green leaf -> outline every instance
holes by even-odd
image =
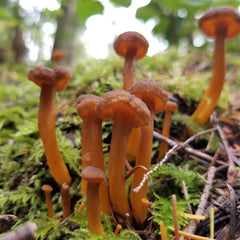
[[[78,1],[77,8],[77,13],[80,20],[82,25],[84,25],[87,19],[91,16],[97,14],[102,14],[103,12],[103,6],[99,1],[93,0],[80,0],[82,1]]]
[[[110,0],[110,2],[114,4],[116,6],[120,6],[129,7],[131,3],[131,0]]]

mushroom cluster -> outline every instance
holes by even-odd
[[[147,199],[147,180],[138,192],[133,191],[141,182],[145,173],[149,170],[152,158],[152,148],[154,121],[154,115],[164,111],[165,115],[162,132],[164,136],[169,137],[169,133],[171,121],[171,115],[179,106],[175,103],[168,101],[168,94],[158,82],[151,80],[135,80],[135,61],[145,56],[148,49],[148,42],[140,33],[130,31],[122,34],[114,41],[114,48],[117,54],[125,58],[123,69],[123,89],[115,89],[106,93],[101,97],[90,94],[80,95],[77,100],[77,109],[79,116],[82,120],[81,131],[81,147],[82,167],[81,194],[87,198],[87,213],[89,230],[100,235],[104,232],[100,216],[101,212],[112,215],[118,227],[132,225],[141,226],[148,217],[147,207],[150,203]],[[71,183],[71,177],[59,151],[55,131],[55,92],[64,90],[71,77],[71,73],[59,64],[66,56],[57,50],[51,58],[57,62],[53,70],[42,66],[36,67],[29,71],[28,78],[41,87],[41,91],[38,120],[39,133],[42,140],[48,165],[53,177],[61,187],[63,218],[67,218],[71,213],[71,204],[69,184]],[[214,63],[213,76],[204,95],[192,117],[196,123],[205,124],[216,105],[224,84],[225,72],[225,56],[224,43],[225,39],[232,38],[240,34],[240,16],[233,8],[221,7],[206,12],[199,20],[199,26],[208,36],[215,37]],[[106,168],[102,147],[102,122],[110,119],[112,123],[112,131],[108,162],[108,168]],[[52,190],[50,186],[44,185],[42,189],[45,193],[48,211],[51,217],[55,217],[50,195]],[[163,158],[169,148],[165,143],[161,143],[158,158]],[[131,184],[128,195],[125,182],[130,173],[134,175]],[[135,158],[135,162],[131,163],[133,168],[128,172],[127,163],[128,154]]]

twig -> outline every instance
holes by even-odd
[[[201,195],[200,203],[197,210],[195,214],[198,215],[203,215],[204,209],[206,208],[208,197],[209,199],[210,190],[212,186],[213,178],[214,180],[215,172],[216,168],[214,166],[210,166],[208,173],[208,176],[204,187],[202,197]],[[189,224],[187,230],[188,233],[193,234],[194,234],[195,231],[199,222],[199,220],[192,220]]]
[[[37,226],[36,224],[32,222],[29,222],[25,224],[17,229],[13,231],[11,231],[5,234],[4,236],[0,237],[0,240],[34,240],[34,236],[37,230]]]
[[[134,192],[138,192],[143,186],[146,181],[147,181],[148,177],[160,167],[168,161],[171,156],[181,149],[186,149],[186,147],[191,141],[195,140],[198,136],[209,133],[216,130],[216,128],[212,128],[198,133],[192,136],[182,143],[178,143],[171,140],[167,138],[166,141],[170,143],[169,145],[173,146],[165,155],[163,159],[155,165],[155,167],[151,170],[144,174],[143,178],[139,185],[135,188],[133,190]],[[154,130],[153,136],[157,138],[157,137],[162,138],[163,136],[155,131]],[[211,159],[212,161],[212,157],[210,157]],[[208,154],[207,156],[209,157]]]
[[[224,133],[218,124],[216,125],[217,131],[218,131],[224,146],[225,152],[226,152],[229,164],[227,175],[227,181],[229,184],[233,184],[234,183],[237,176],[237,170],[234,163],[231,152],[230,151],[228,142],[226,137]]]

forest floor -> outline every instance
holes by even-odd
[[[177,199],[177,207],[178,225],[180,230],[190,232],[208,239],[214,235],[214,239],[240,239],[240,127],[240,60],[238,55],[233,53],[227,53],[227,63],[226,82],[217,107],[207,124],[203,127],[197,126],[190,118],[205,90],[212,73],[212,56],[211,52],[200,50],[192,50],[182,55],[175,49],[171,49],[165,53],[145,58],[137,62],[135,73],[137,80],[144,79],[151,79],[157,81],[168,91],[170,100],[175,101],[178,105],[178,110],[173,113],[169,139],[161,135],[164,113],[157,114],[154,118],[154,133],[151,169],[148,182],[149,217],[142,226],[124,223],[123,228],[118,235],[114,234],[118,218],[114,218],[101,214],[104,231],[103,236],[97,236],[88,231],[87,225],[86,200],[81,194],[80,189],[81,175],[81,139],[80,134],[82,123],[76,109],[76,101],[79,95],[89,93],[100,96],[109,91],[122,88],[122,74],[123,60],[114,55],[105,60],[97,60],[87,59],[81,62],[71,69],[73,76],[65,90],[57,94],[56,130],[59,147],[64,160],[68,166],[72,179],[72,183],[70,187],[72,215],[67,220],[61,221],[62,214],[61,199],[60,193],[61,189],[51,176],[47,165],[41,140],[38,133],[37,120],[40,88],[27,79],[27,72],[32,66],[14,66],[10,64],[4,64],[0,67],[0,234],[11,228],[15,229],[29,221],[36,223],[38,229],[36,233],[36,239],[161,239],[159,225],[162,220],[167,230],[168,239],[173,238],[174,233],[166,227],[173,227],[176,219],[172,213],[174,202],[170,200],[174,194]],[[49,218],[43,192],[41,188],[45,183],[53,186],[52,201],[57,218]],[[107,170],[111,133],[111,121],[103,122],[103,150]],[[160,164],[157,160],[158,151],[161,142],[166,142],[171,150]],[[126,179],[126,192],[128,193],[131,185],[132,177]],[[9,214],[15,216],[4,222],[1,218],[6,218]],[[189,138],[187,132],[190,127],[193,131],[193,135]],[[201,220],[191,220],[196,215],[202,215]],[[79,207],[84,205],[83,210],[79,213]],[[134,168],[134,162],[130,162],[130,166]],[[45,63],[50,67],[53,63]],[[213,208],[214,214],[209,216]]]

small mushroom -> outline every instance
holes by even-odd
[[[51,56],[52,61],[56,63],[56,65],[60,65],[62,61],[64,61],[66,59],[66,55],[64,51],[59,49],[54,49]]]
[[[123,216],[131,215],[129,204],[126,194],[125,189],[125,163],[127,143],[130,132],[133,127],[144,126],[149,124],[150,119],[150,115],[149,111],[144,103],[138,98],[126,91],[122,90],[114,90],[107,93],[101,97],[96,106],[96,111],[99,116],[105,121],[111,118],[113,120],[112,133],[111,143],[109,157],[109,187],[110,199],[112,204],[113,210]]]
[[[46,184],[42,186],[42,190],[44,191],[45,197],[46,202],[47,206],[48,213],[51,218],[54,218],[56,215],[55,211],[54,211],[51,199],[51,193],[53,190],[53,189],[50,185]]]
[[[39,133],[43,143],[47,160],[48,165],[53,176],[57,183],[61,185],[64,183],[71,184],[71,179],[68,170],[63,160],[59,150],[57,141],[56,137],[55,126],[55,120],[56,116],[55,109],[55,101],[56,91],[61,91],[65,89],[68,82],[72,76],[70,72],[62,66],[58,66],[53,69],[50,69],[43,66],[38,66],[28,71],[28,79],[32,81],[41,87],[41,91],[39,108],[38,119],[38,123]]]
[[[100,215],[100,209],[99,190],[99,186],[101,182],[105,182],[107,180],[107,176],[105,172],[98,168],[92,166],[88,166],[82,170],[82,178],[84,178],[87,182],[87,208],[88,226],[89,230],[96,234],[100,235],[104,232],[102,225]]]
[[[114,43],[114,48],[117,54],[125,58],[125,61],[123,73],[123,89],[127,91],[130,87],[135,81],[135,77],[134,70],[135,60],[137,60],[145,56],[147,52],[149,46],[148,42],[143,35],[133,31],[128,31],[130,32],[125,32],[118,36]]]
[[[177,111],[175,110],[179,107],[178,106],[175,102],[169,101],[168,101],[166,105],[164,110],[165,112],[163,126],[162,131],[162,135],[166,137],[169,137],[171,122],[171,118],[172,112]],[[160,148],[159,150],[158,159],[159,159],[165,155],[168,150],[168,146],[165,142],[161,142]]]
[[[83,119],[81,135],[82,153],[82,158],[89,156],[89,162],[83,161],[82,165],[82,169],[90,165],[94,167],[100,168],[101,170],[105,171],[103,151],[102,150],[102,120],[96,113],[95,108],[98,101],[100,97],[91,94],[81,95],[77,100],[77,109],[79,116]],[[110,214],[111,210],[111,206],[109,198],[108,189],[106,188],[106,184],[102,183],[100,185],[100,199],[102,210],[105,214]],[[86,182],[82,178],[81,185],[81,191],[86,192]]]
[[[129,92],[142,100],[147,106],[150,112],[151,117],[150,122],[148,125],[141,127],[141,136],[139,144],[138,152],[136,158],[136,166],[140,165],[145,167],[148,171],[151,161],[152,148],[153,132],[154,119],[154,114],[163,111],[168,98],[167,92],[163,89],[161,85],[155,81],[149,80],[142,80],[133,84],[129,90]],[[145,208],[145,213],[142,209],[142,199],[146,199],[147,189],[147,180],[144,185],[137,193],[132,190],[139,185],[143,178],[145,171],[140,169],[134,174],[131,187],[130,198],[133,211],[133,215],[135,219],[138,224],[142,224],[147,216],[147,208]]]
[[[212,77],[206,90],[194,113],[192,114],[192,118],[196,123],[200,125],[204,125],[208,120],[214,109],[221,94],[224,85],[226,68],[225,63],[225,39],[230,39],[236,37],[240,32],[240,16],[236,10],[230,7],[217,7],[219,8],[214,8],[207,11],[203,15],[199,20],[199,26],[202,31],[209,37],[215,38],[215,45],[213,59],[213,70]]]
[[[63,220],[71,215],[71,202],[70,189],[68,184],[64,183],[61,188],[61,198],[62,204],[63,216]]]

